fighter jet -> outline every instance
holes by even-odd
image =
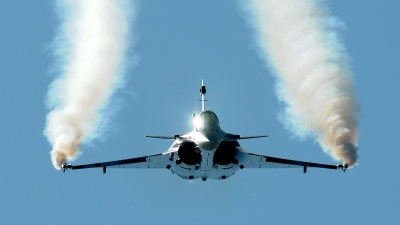
[[[205,101],[206,88],[202,80],[202,85],[200,89],[202,108],[202,112],[198,115],[193,115],[194,127],[192,131],[178,135],[170,136],[146,135],[145,137],[153,138],[168,139],[174,140],[172,144],[167,151],[157,154],[135,158],[81,165],[76,165],[66,164],[62,166],[62,171],[84,169],[100,167],[106,173],[107,168],[157,168],[170,170],[172,174],[176,174],[183,179],[189,180],[201,178],[204,182],[208,179],[223,180],[235,174],[239,169],[256,168],[302,168],[305,174],[308,167],[312,167],[346,171],[348,167],[346,164],[342,165],[331,165],[299,161],[256,154],[245,151],[240,145],[238,141],[242,139],[248,139],[266,137],[268,135],[248,136],[243,136],[226,132],[222,130],[217,116],[213,111],[205,109]]]

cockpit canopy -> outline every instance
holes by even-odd
[[[209,110],[206,110],[204,111],[194,119],[194,124],[196,128],[197,129],[201,129],[199,130],[209,127],[213,127],[220,126],[219,120],[217,116],[213,111]]]

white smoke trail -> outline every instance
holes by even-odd
[[[276,90],[279,98],[287,104],[283,118],[285,125],[301,137],[308,135],[316,136],[322,148],[336,159],[342,160],[350,166],[356,165],[358,156],[357,152],[358,124],[355,117],[358,112],[358,105],[354,97],[352,86],[352,74],[349,67],[349,59],[343,46],[339,41],[334,29],[341,24],[334,18],[330,16],[328,10],[320,5],[321,1],[313,0],[253,0],[243,2],[251,23],[257,34],[257,41],[260,47],[262,57],[273,70],[277,80]]]
[[[118,87],[122,86],[123,63],[129,43],[128,39],[130,19],[132,18],[133,8],[127,0],[62,0],[58,1],[59,12],[63,21],[61,32],[58,37],[55,50],[61,65],[61,75],[50,85],[48,96],[50,105],[53,109],[47,116],[45,134],[53,147],[51,153],[52,163],[56,169],[60,169],[63,164],[76,158],[80,153],[79,149],[82,143],[91,140],[97,136],[101,127],[104,123],[104,117],[102,113],[108,104],[110,98]]]

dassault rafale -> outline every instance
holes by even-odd
[[[255,168],[302,168],[305,174],[308,167],[312,167],[346,171],[349,165],[332,165],[292,160],[256,154],[245,151],[240,145],[238,141],[244,139],[267,137],[267,135],[250,136],[244,136],[228,133],[221,129],[218,117],[213,111],[205,109],[205,101],[206,88],[203,82],[200,90],[202,106],[202,112],[198,115],[193,115],[194,129],[189,132],[172,136],[145,135],[145,137],[153,138],[168,139],[175,140],[167,151],[157,154],[147,156],[104,162],[90,164],[76,165],[66,164],[62,166],[62,171],[95,168],[99,167],[103,169],[103,173],[106,173],[107,168],[161,168],[170,170],[172,174],[176,174],[183,179],[190,180],[200,178],[204,181],[208,179],[222,180],[234,175],[238,169]]]

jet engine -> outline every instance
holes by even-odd
[[[193,165],[200,164],[202,156],[201,157],[201,152],[198,148],[196,144],[192,142],[182,142],[179,147],[178,154],[179,158],[180,159],[176,160],[176,164],[181,164],[179,163],[183,162],[188,165]]]
[[[226,165],[230,163],[232,163],[237,164],[238,162],[237,158],[236,160],[237,150],[236,146],[240,145],[237,142],[233,141],[225,141],[220,143],[214,154],[214,160],[213,158],[214,165],[218,164],[219,165]]]

